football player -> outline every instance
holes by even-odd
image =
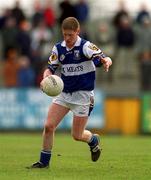
[[[93,99],[94,94],[93,93],[95,82],[95,73],[97,65],[102,64],[105,70],[108,71],[113,61],[108,57],[95,45],[87,40],[83,39],[79,36],[80,30],[80,25],[77,19],[73,17],[67,17],[62,23],[62,32],[64,40],[61,42],[55,44],[52,50],[48,63],[48,67],[43,74],[43,78],[55,73],[56,69],[60,66],[61,70],[61,77],[64,83],[64,88],[62,93],[53,99],[53,101],[49,108],[47,118],[44,125],[42,150],[40,154],[40,158],[38,162],[35,163],[30,166],[32,168],[45,168],[49,167],[51,158],[55,131],[58,125],[69,111],[72,111],[73,115],[73,123],[71,133],[74,139],[78,141],[82,141],[88,144],[90,148],[92,161],[96,162],[99,158],[101,153],[101,149],[99,139],[99,135],[93,133],[86,129],[86,125],[91,112],[93,108],[94,98]]]

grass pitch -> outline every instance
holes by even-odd
[[[103,149],[101,159],[97,162],[91,162],[90,157],[90,153],[87,144],[79,142],[74,141],[69,134],[57,134],[55,138],[55,143],[51,165],[49,169],[32,169],[28,170],[25,167],[30,165],[39,159],[39,154],[41,147],[41,140],[42,142],[41,134],[33,134],[29,133],[23,134],[7,133],[0,133],[0,180],[67,180],[147,180],[151,179],[151,137],[147,136],[102,136],[102,147]]]

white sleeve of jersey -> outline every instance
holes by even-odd
[[[90,59],[93,57],[94,57],[102,53],[102,51],[94,44],[88,41],[84,44],[83,48],[83,52],[86,57]]]
[[[48,64],[53,65],[59,64],[58,55],[58,51],[56,47],[57,46],[53,46],[50,57],[49,58]]]
[[[48,68],[50,69],[52,73],[56,73],[55,72],[59,66],[60,64],[59,60],[58,59],[58,51],[55,45],[52,49],[51,54],[48,61]]]

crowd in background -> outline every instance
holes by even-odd
[[[53,43],[61,39],[60,26],[63,19],[70,16],[74,16],[80,21],[81,27],[81,37],[91,40],[103,50],[108,55],[113,59],[113,66],[108,76],[109,82],[127,78],[133,78],[133,76],[138,76],[138,71],[141,87],[141,89],[147,91],[151,89],[151,24],[150,13],[145,4],[141,5],[140,10],[133,18],[126,8],[123,2],[120,2],[118,11],[114,14],[112,18],[108,20],[101,20],[101,17],[98,17],[99,21],[94,24],[94,27],[90,27],[89,21],[90,7],[86,0],[80,0],[75,3],[72,3],[68,0],[63,0],[58,4],[59,14],[55,11],[52,5],[47,3],[43,6],[37,1],[35,2],[34,11],[31,17],[28,17],[21,7],[18,0],[12,9],[6,9],[4,13],[0,17],[0,87],[34,87],[39,86],[42,76],[43,69],[47,66],[47,63]]]

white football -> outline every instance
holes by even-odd
[[[49,96],[55,96],[59,95],[62,91],[64,87],[64,84],[62,80],[59,76],[55,75],[52,75],[48,76],[42,80],[40,86],[41,84],[41,88],[43,92]]]

